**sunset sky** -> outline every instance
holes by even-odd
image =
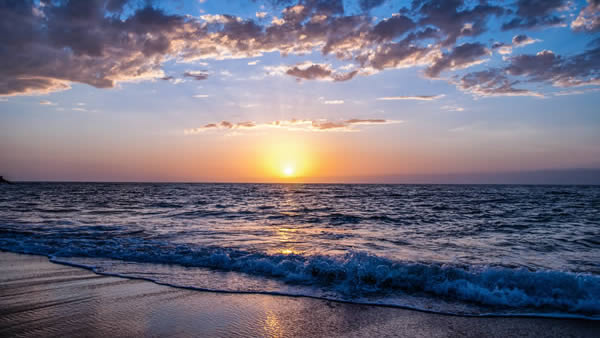
[[[136,0],[54,1],[0,0],[0,175],[16,180],[237,182],[402,182],[403,178],[526,172],[600,167],[600,0],[469,1],[451,0],[231,0],[148,1]]]

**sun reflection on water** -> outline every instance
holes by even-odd
[[[277,317],[272,311],[268,311],[266,315],[267,315],[264,325],[264,329],[269,337],[283,337],[284,335],[284,331]]]

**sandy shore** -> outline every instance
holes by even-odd
[[[314,299],[258,295],[223,294],[187,290],[158,285],[150,282],[97,275],[87,270],[51,263],[44,257],[0,252],[0,336],[191,336],[290,337],[301,336],[332,337],[351,336],[456,337],[460,336],[521,337],[597,337],[600,330],[600,322],[577,320],[566,320],[531,318],[473,318],[439,315],[401,309],[347,304]]]

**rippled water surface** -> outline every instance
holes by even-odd
[[[48,255],[59,261],[93,267],[96,271],[141,277],[173,285],[223,291],[260,292],[304,295],[351,301],[405,306],[436,311],[477,315],[491,313],[600,317],[600,187],[556,186],[338,185],[164,184],[20,183],[0,187],[0,249]]]

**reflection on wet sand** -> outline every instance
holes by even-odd
[[[518,318],[474,318],[438,315],[400,309],[340,303],[300,297],[281,297],[262,295],[249,295],[202,292],[173,288],[143,281],[97,275],[85,270],[49,263],[46,257],[0,253],[0,336],[151,336],[260,337],[327,337],[414,336],[430,337],[467,336],[476,337],[539,336],[540,332],[549,337],[577,336],[582,337],[595,337],[600,329],[600,323],[595,321]]]

